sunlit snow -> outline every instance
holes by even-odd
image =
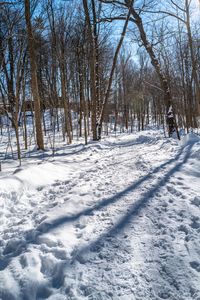
[[[24,300],[47,299],[51,300],[84,299],[145,300],[156,299],[185,300],[200,299],[200,138],[192,134],[184,137],[181,141],[164,138],[162,132],[150,130],[142,133],[122,135],[104,138],[101,143],[90,143],[87,147],[78,142],[74,145],[64,147],[57,151],[55,157],[47,156],[24,159],[20,168],[14,167],[14,162],[8,160],[3,166],[0,183],[0,300]]]

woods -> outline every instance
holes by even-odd
[[[200,57],[199,14],[200,8],[197,0],[181,2],[169,0],[162,3],[156,0],[146,1],[90,0],[56,1],[52,0],[34,1],[16,1],[0,2],[0,136],[7,140],[7,147],[1,155],[2,159],[10,152],[14,158],[16,148],[18,160],[27,148],[36,147],[39,151],[49,147],[55,152],[56,144],[56,137],[61,133],[62,140],[69,144],[83,136],[86,145],[90,138],[95,141],[101,139],[102,135],[117,132],[130,132],[144,130],[149,124],[163,128],[170,138],[174,133],[180,139],[179,129],[188,131],[199,127],[200,105],[200,92],[199,71]]]
[[[200,114],[200,0],[0,0],[0,300],[163,300],[200,300]]]

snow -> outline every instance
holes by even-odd
[[[200,300],[200,138],[194,134],[186,135],[180,142],[174,139],[166,139],[160,131],[149,130],[140,133],[106,137],[99,143],[90,142],[86,147],[77,140],[76,144],[59,148],[54,158],[46,153],[44,157],[38,156],[24,159],[20,168],[12,160],[4,162],[0,180],[0,300],[38,300],[45,299],[54,300],[83,299],[146,300],[159,299],[182,300]]]

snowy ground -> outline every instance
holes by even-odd
[[[187,136],[180,142],[163,138],[161,133],[152,131],[137,134],[106,138],[100,143],[92,143],[86,147],[78,143],[59,150],[54,159],[47,155],[42,159],[38,157],[24,160],[21,168],[16,168],[11,160],[4,163],[0,180],[0,300],[33,300],[37,299],[62,300],[76,299],[153,300],[165,299],[176,300],[200,300],[200,139],[193,135]]]

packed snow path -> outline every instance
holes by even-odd
[[[33,300],[37,299],[62,300],[74,299],[154,300],[164,299],[177,300],[200,300],[200,140],[192,134],[181,142],[165,139],[156,132],[151,131],[142,134],[121,136],[116,138],[107,138],[100,144],[93,143],[88,146],[76,145],[69,146],[57,152],[55,159],[48,158],[42,162],[29,160],[11,174],[4,172],[0,181],[0,300]]]

